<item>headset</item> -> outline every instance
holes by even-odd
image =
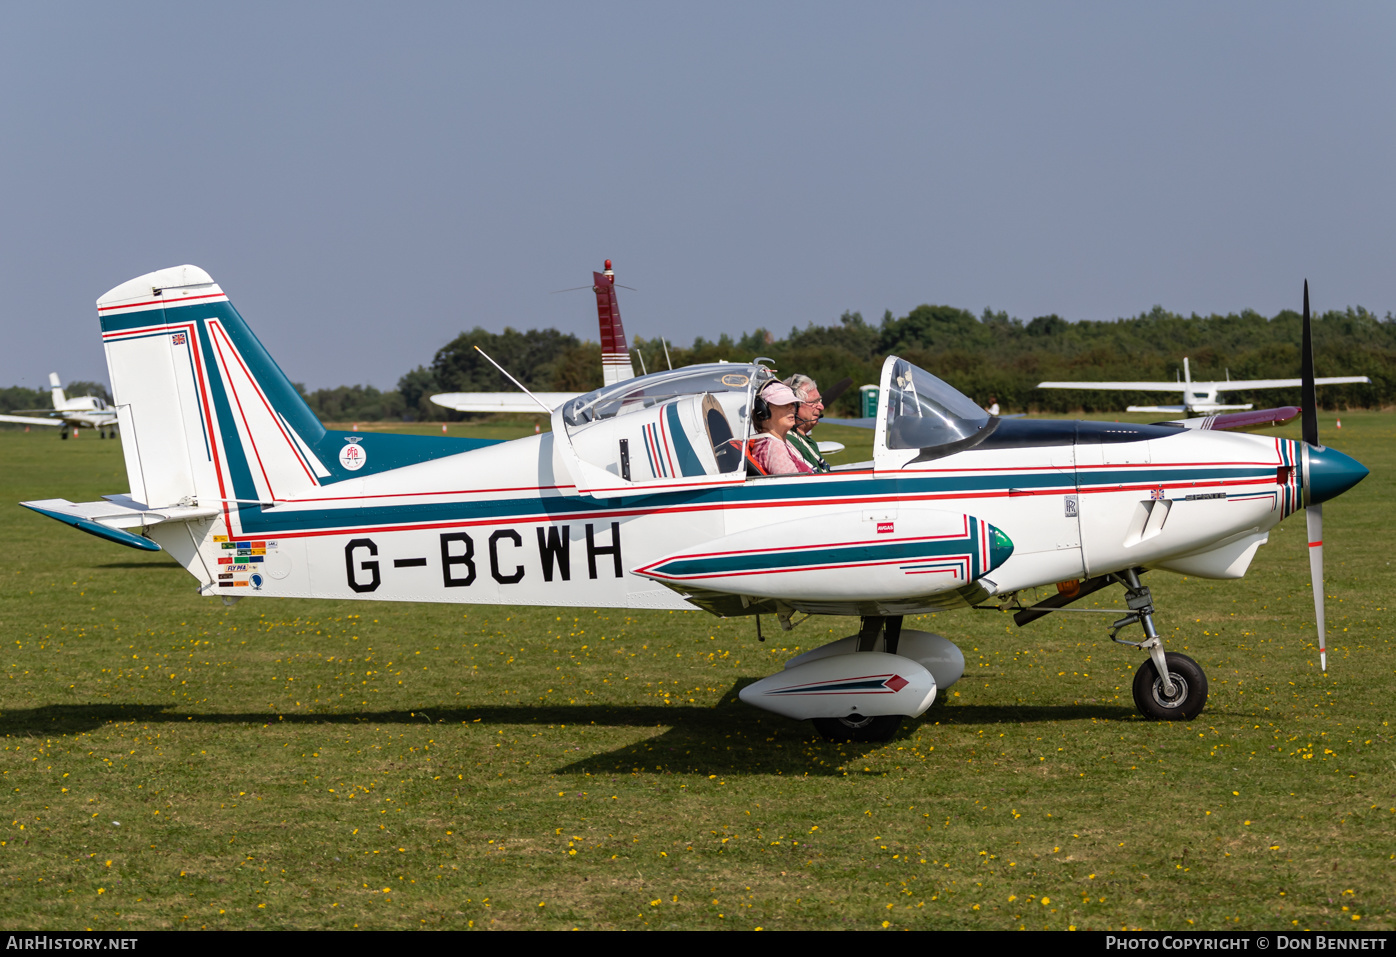
[[[759,423],[770,419],[772,413],[769,405],[765,399],[758,393],[755,397],[752,409],[752,416],[753,422]]]

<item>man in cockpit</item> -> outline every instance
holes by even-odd
[[[792,390],[798,400],[795,428],[788,433],[786,440],[810,466],[815,472],[828,472],[830,467],[820,454],[816,442],[808,436],[823,415],[824,407],[819,390],[814,380],[804,374],[795,374],[782,381]]]

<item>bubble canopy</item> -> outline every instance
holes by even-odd
[[[771,371],[758,364],[712,363],[654,373],[626,380],[577,397],[566,402],[561,408],[563,422],[572,430],[601,420],[644,410],[677,397],[706,394],[739,398],[742,407],[747,409],[754,394],[753,384],[761,386],[774,377]]]

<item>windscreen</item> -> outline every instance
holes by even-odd
[[[887,447],[894,449],[926,449],[959,441],[971,437],[991,423],[991,416],[973,401],[935,376],[897,357],[894,363],[888,387],[886,419]]]

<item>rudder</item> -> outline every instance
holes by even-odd
[[[177,504],[269,504],[296,496],[333,475],[313,450],[327,438],[324,428],[207,271],[186,265],[156,271],[121,284],[101,297],[97,304],[133,499],[155,508]]]

